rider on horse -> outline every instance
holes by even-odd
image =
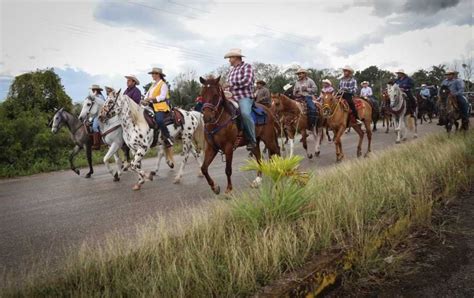
[[[127,88],[124,92],[124,95],[126,95],[132,99],[132,100],[138,104],[140,104],[141,98],[141,92],[137,87],[140,83],[136,76],[132,75],[125,76],[126,80],[127,78]]]
[[[98,117],[94,117],[92,120],[93,143],[92,148],[95,150],[100,148],[101,138],[99,123]],[[102,94],[103,89],[98,85],[94,84],[90,88],[95,98],[95,100],[100,101],[105,102],[105,98]]]
[[[259,103],[268,107],[272,106],[271,105],[270,91],[269,90],[266,86],[266,82],[262,80],[258,80],[256,83],[255,99],[257,103]]]
[[[316,107],[313,101],[312,97],[317,91],[317,87],[314,81],[310,78],[308,78],[306,69],[300,69],[295,72],[298,77],[298,79],[295,84],[293,91],[293,95],[297,98],[304,98],[308,111],[308,126],[311,130],[316,124],[317,120],[317,116]]]
[[[251,65],[243,61],[241,57],[246,57],[241,53],[241,49],[232,49],[224,56],[224,60],[228,58],[231,68],[227,76],[227,83],[223,86],[233,94],[233,99],[237,101],[240,111],[243,126],[245,135],[248,141],[247,150],[251,150],[256,148],[256,142],[255,125],[251,113],[254,102],[253,98],[254,80],[254,73]]]
[[[343,76],[339,82],[339,92],[342,92],[342,96],[347,102],[358,125],[364,124],[360,119],[353,101],[353,96],[357,91],[357,81],[353,78],[353,74],[354,70],[349,66],[345,66],[342,70],[343,70]]]
[[[369,99],[373,96],[373,91],[371,87],[369,86],[369,82],[367,81],[363,81],[361,84],[362,87],[360,91],[360,96]]]
[[[399,69],[399,70],[395,72],[397,75],[397,79],[395,80],[395,84],[397,84],[400,88],[407,96],[407,104],[408,110],[412,113],[416,112],[417,103],[412,93],[412,88],[414,87],[414,83],[412,79],[406,75],[403,69]]]
[[[164,78],[166,76],[163,72],[161,68],[154,68],[147,74],[151,74],[154,82],[150,87],[148,91],[145,96],[145,100],[153,103],[153,109],[155,113],[155,117],[156,123],[161,131],[162,137],[166,146],[169,147],[173,146],[173,142],[171,139],[170,133],[164,121],[166,115],[170,112],[169,99],[170,98],[168,85]]]
[[[468,110],[468,103],[463,95],[464,89],[464,83],[462,79],[457,78],[457,71],[453,70],[449,70],[445,73],[446,77],[441,84],[441,86],[448,86],[450,90],[451,94],[452,94],[456,97],[459,109],[460,109],[462,121],[464,123],[468,123],[469,119]],[[441,123],[441,117],[439,125],[444,125],[444,123]]]

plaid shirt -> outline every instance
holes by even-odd
[[[342,91],[349,92],[353,94],[355,94],[357,90],[357,81],[353,78],[352,77],[348,78],[343,77],[339,82],[339,90]]]
[[[243,62],[239,66],[232,67],[227,77],[227,81],[230,86],[230,90],[232,93],[235,100],[238,100],[244,98],[253,98],[254,90],[254,75],[252,67],[250,64]]]

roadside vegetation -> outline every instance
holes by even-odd
[[[173,219],[150,220],[146,225],[138,227],[136,239],[118,235],[110,236],[102,246],[83,246],[79,252],[73,254],[55,273],[46,269],[32,271],[21,284],[6,284],[0,296],[151,296],[172,297],[247,296],[258,292],[264,286],[271,284],[285,273],[299,270],[314,257],[336,249],[341,252],[339,262],[356,277],[366,276],[375,270],[386,272],[393,270],[403,261],[403,255],[393,256],[387,261],[387,250],[402,240],[414,228],[430,228],[433,209],[440,203],[452,198],[472,184],[474,175],[474,133],[449,137],[442,133],[429,136],[423,139],[389,149],[368,159],[349,161],[315,175],[298,171],[299,157],[283,159],[278,158],[265,162],[261,167],[250,161],[245,169],[260,168],[264,173],[264,185],[258,190],[236,193],[228,200],[211,201],[205,208],[190,210]],[[322,286],[330,284],[338,272],[333,272],[330,279],[323,279]]]

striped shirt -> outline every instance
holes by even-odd
[[[339,90],[342,91],[349,92],[353,94],[355,94],[357,91],[357,81],[353,78],[351,77],[347,78],[343,77],[339,82]]]
[[[230,86],[230,90],[232,93],[235,100],[238,100],[244,98],[253,98],[254,90],[254,75],[252,67],[250,64],[243,62],[236,66],[231,68],[227,77],[227,81]]]

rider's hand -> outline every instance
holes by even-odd
[[[302,88],[302,91],[306,91],[307,89],[307,87],[306,86],[302,86],[301,90]]]

